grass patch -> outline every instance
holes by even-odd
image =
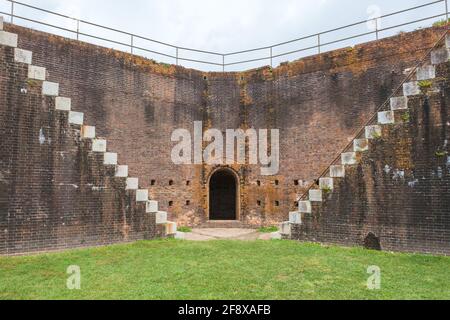
[[[419,81],[418,84],[419,88],[423,90],[427,90],[431,88],[433,84],[433,82],[429,80],[421,80],[423,81]]]
[[[177,230],[177,231],[185,233],[191,233],[192,231],[192,229],[188,227],[186,227],[180,226],[182,227],[178,227]]]
[[[268,227],[262,227],[259,229],[257,230],[261,233],[271,233],[278,232],[279,230],[279,228],[275,226],[272,226]]]
[[[442,151],[438,150],[439,151],[436,151],[435,155],[437,156],[435,157],[441,158],[446,156],[447,154],[447,152],[446,151]]]
[[[443,19],[439,21],[438,21],[434,23],[433,22],[433,27],[442,27],[448,25],[450,22],[450,18],[449,20]]]
[[[411,116],[408,110],[407,112],[405,112],[402,116],[402,118],[403,122],[407,123],[410,122]]]
[[[171,240],[137,242],[133,244],[78,250],[60,253],[27,257],[0,257],[0,299],[200,299],[381,299],[450,299],[450,274],[449,270],[450,258],[430,256],[367,251],[357,248],[326,247],[314,244],[302,244],[290,241],[226,241],[194,242]],[[65,285],[69,276],[65,271],[72,265],[79,266],[81,270],[81,290],[68,290]],[[367,289],[367,281],[370,275],[366,273],[369,266],[379,266],[381,270],[381,290],[372,291]]]

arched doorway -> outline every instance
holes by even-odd
[[[209,220],[238,220],[238,181],[236,175],[231,171],[226,169],[215,171],[211,177],[209,183]]]

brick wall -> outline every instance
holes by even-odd
[[[293,238],[305,241],[314,241],[350,245],[360,245],[375,249],[369,240],[369,234],[374,235],[382,250],[422,252],[450,255],[450,159],[449,155],[450,123],[450,85],[448,78],[450,71],[450,64],[438,67],[438,75],[440,92],[410,97],[408,105],[409,109],[396,114],[397,124],[383,127],[383,139],[371,140],[369,151],[364,153],[359,165],[346,167],[346,177],[338,180],[334,191],[327,196],[323,204],[315,203],[311,214],[306,214],[302,225],[297,225],[294,229]]]
[[[160,209],[169,211],[169,218],[183,225],[200,225],[208,221],[208,182],[211,174],[219,168],[205,165],[177,166],[171,163],[170,153],[174,144],[169,140],[174,129],[183,128],[193,131],[193,121],[203,121],[204,128],[231,129],[245,128],[268,129],[281,129],[281,166],[278,176],[261,176],[259,166],[242,165],[230,166],[240,177],[240,221],[248,226],[272,225],[286,220],[288,212],[293,210],[298,197],[349,141],[353,134],[374,112],[403,78],[403,70],[415,64],[439,37],[441,29],[429,29],[306,58],[272,69],[266,68],[240,73],[205,73],[173,66],[161,65],[139,57],[15,26],[5,24],[5,30],[19,34],[19,47],[33,51],[33,64],[46,67],[49,72],[49,80],[61,83],[61,96],[71,96],[74,109],[85,113],[90,125],[95,125],[99,136],[107,138],[110,148],[119,154],[119,162],[129,165],[130,175],[141,178],[141,186],[148,186],[152,198],[160,201]],[[16,133],[27,132],[35,137],[33,141],[16,140],[4,147],[32,150],[27,153],[34,161],[37,157],[32,147],[41,126],[11,117],[13,104],[4,102],[0,114]],[[19,181],[25,187],[31,184],[8,157],[2,164],[1,173],[12,175],[2,180],[2,220],[14,203],[10,200],[13,181]],[[29,215],[40,216],[40,208],[66,218],[66,213],[54,204],[58,202],[52,193],[45,197],[51,204],[38,202],[29,207]],[[46,193],[50,189],[42,180],[45,172],[51,175],[55,173],[53,166],[36,164],[36,170],[40,170],[34,184],[36,193]],[[7,77],[2,76],[2,100],[7,101],[10,90],[6,86],[17,85],[21,82],[10,72]],[[21,108],[20,113],[25,117],[34,118],[39,112]],[[81,198],[71,198],[72,193],[67,192],[68,203],[82,203]],[[61,164],[60,177],[69,177],[68,168]],[[24,194],[17,193],[23,207],[28,201]],[[105,215],[110,213],[105,201]],[[53,230],[42,234],[54,235]],[[6,52],[2,49],[2,62]],[[121,203],[109,202],[120,207]],[[9,133],[2,131],[2,137]]]
[[[41,83],[27,79],[28,71],[27,65],[14,62],[14,48],[0,46],[0,127],[0,254],[15,254],[118,243],[163,236],[163,230],[155,225],[155,215],[146,214],[145,204],[136,204],[134,191],[125,191],[125,179],[114,178],[116,168],[103,165],[103,154],[90,152],[92,141],[80,139],[80,130],[69,125],[68,112],[55,111],[55,99],[42,96]]]

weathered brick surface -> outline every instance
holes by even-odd
[[[160,209],[169,211],[169,219],[188,225],[204,225],[208,219],[208,181],[216,166],[177,166],[171,163],[170,153],[174,144],[169,140],[174,129],[183,128],[193,131],[193,121],[203,121],[204,128],[231,129],[245,128],[268,129],[281,129],[281,168],[278,176],[268,177],[260,176],[260,166],[238,165],[230,167],[240,176],[240,208],[239,219],[243,225],[255,226],[276,224],[287,219],[288,212],[294,210],[296,199],[348,142],[355,132],[373,113],[404,77],[403,70],[414,65],[436,41],[443,31],[439,29],[428,29],[350,48],[331,52],[303,59],[275,69],[266,68],[240,73],[204,73],[173,66],[160,65],[139,57],[6,24],[5,29],[19,34],[19,47],[33,52],[33,65],[47,67],[49,81],[60,82],[60,95],[72,97],[72,109],[85,113],[86,124],[96,126],[98,136],[108,139],[108,150],[119,154],[119,163],[129,165],[129,175],[139,177],[141,186],[150,186],[150,196],[160,202]],[[120,201],[102,200],[103,213],[99,212],[97,201],[92,201],[91,207],[85,201],[81,189],[65,191],[67,204],[56,207],[54,174],[64,183],[82,183],[69,177],[79,175],[75,157],[82,158],[73,151],[73,167],[59,163],[59,169],[52,167],[55,161],[38,166],[36,150],[41,123],[29,123],[40,113],[32,107],[16,109],[29,122],[11,117],[15,103],[10,99],[23,99],[17,92],[13,93],[8,86],[18,86],[25,80],[25,69],[22,77],[13,72],[1,74],[3,103],[0,112],[1,120],[9,124],[18,138],[3,143],[4,148],[27,150],[21,156],[26,155],[36,162],[33,195],[37,199],[45,199],[49,202],[40,203],[36,199],[30,207],[33,217],[44,217],[50,210],[64,220],[66,210],[82,206],[88,216],[101,226],[98,215],[106,216],[123,205]],[[25,188],[31,184],[21,172],[22,168],[6,152],[1,165],[2,180],[0,202],[6,208],[14,203],[10,198],[13,194],[21,200],[20,206],[27,204],[26,194],[11,193],[13,181],[18,180]],[[12,60],[6,56],[9,49],[2,48],[1,61],[4,69]],[[98,177],[94,182],[103,181],[100,163],[97,172],[88,173]],[[35,104],[42,104],[42,98],[36,94]],[[54,150],[49,150],[47,157],[55,159]],[[56,130],[53,123],[47,125],[49,131]],[[83,221],[75,218],[74,224],[84,225]],[[87,210],[98,210],[93,218]],[[54,230],[41,233],[55,235]],[[2,131],[2,136],[8,136],[8,131]],[[74,143],[71,148],[81,148]],[[119,214],[109,219],[118,219]]]
[[[0,254],[13,254],[97,245],[101,245],[145,239],[150,239],[162,234],[155,224],[155,216],[146,214],[145,204],[135,205],[135,192],[125,191],[125,179],[114,178],[114,168],[103,166],[103,155],[90,152],[92,143],[80,139],[80,129],[68,125],[68,112],[55,111],[54,98],[41,96],[41,81],[27,81],[27,67],[13,62],[13,48],[0,47],[0,118],[1,126],[0,155],[1,173],[0,188]]]
[[[382,139],[371,141],[370,151],[364,154],[361,162],[358,166],[347,167],[346,177],[339,180],[334,191],[327,196],[324,204],[316,204],[312,214],[307,214],[303,220],[303,225],[295,227],[293,237],[300,240],[363,246],[370,232],[379,239],[382,250],[424,252],[450,255],[450,159],[449,155],[450,123],[450,84],[448,80],[450,65],[439,67],[439,78],[446,80],[439,84],[442,92],[412,97],[409,101],[409,110],[396,112],[397,124],[384,127]]]

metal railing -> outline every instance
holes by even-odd
[[[445,41],[446,37],[449,32],[449,26],[447,29],[438,40],[431,49],[427,50],[426,54],[422,57],[416,65],[411,69],[407,75],[403,80],[393,91],[380,107],[379,106],[373,115],[372,115],[370,119],[365,122],[362,127],[357,130],[352,136],[352,140],[345,146],[328,166],[320,175],[318,179],[307,188],[305,193],[301,194],[303,195],[299,197],[299,200],[303,200],[307,199],[309,195],[309,191],[314,189],[318,185],[320,178],[326,177],[330,171],[332,166],[338,164],[341,160],[341,155],[347,151],[351,150],[354,144],[354,140],[360,137],[364,136],[366,127],[376,122],[378,118],[378,113],[388,109],[390,106],[390,102],[391,98],[396,97],[401,90],[403,90],[403,85],[412,79],[416,73],[419,68],[426,64],[430,64],[429,60],[433,51],[437,48],[442,45],[443,41]]]
[[[140,51],[172,59],[176,65],[180,65],[180,61],[196,63],[212,66],[221,67],[224,72],[227,67],[257,62],[268,61],[272,67],[274,59],[298,53],[314,50],[318,53],[321,53],[324,47],[367,36],[374,35],[374,40],[380,39],[380,33],[397,28],[422,22],[433,19],[445,18],[447,22],[449,18],[448,4],[448,0],[438,0],[384,15],[371,19],[357,22],[344,26],[268,46],[246,50],[227,53],[221,53],[178,46],[152,39],[128,32],[90,22],[72,17],[17,1],[11,0],[3,0],[11,3],[10,12],[6,12],[0,11],[0,14],[9,16],[11,24],[18,19],[34,23],[64,31],[75,35],[77,40],[82,36],[88,38],[107,42],[111,44],[123,46],[128,48],[132,54]],[[428,7],[432,6],[442,4],[446,7],[442,9],[442,13],[437,14],[383,28],[380,27],[384,19],[389,18]],[[45,13],[75,22],[75,27],[72,29],[40,21],[28,16],[17,15],[16,12],[18,6],[31,9],[35,12]],[[323,37],[334,32],[341,31],[365,24],[372,22],[374,27],[373,30],[325,42]],[[129,42],[124,42],[103,37],[81,31],[84,26],[89,26],[116,33],[129,38]],[[274,50],[283,46],[294,44],[305,40],[312,40],[316,44],[284,52],[275,54]],[[157,51],[141,45],[137,45],[135,41],[142,41],[155,45],[159,45],[172,51],[172,53]],[[227,58],[236,57],[249,53],[263,53],[262,57],[227,62]],[[215,60],[203,60],[190,58],[183,54],[186,53],[203,54],[213,56]]]

